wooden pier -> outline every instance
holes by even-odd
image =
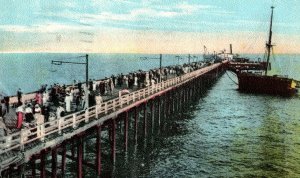
[[[100,104],[61,118],[57,120],[47,122],[30,129],[24,129],[11,135],[2,138],[0,154],[0,163],[1,175],[4,177],[9,177],[18,170],[17,172],[21,177],[25,175],[24,166],[29,166],[31,170],[30,177],[62,177],[65,173],[67,159],[76,162],[77,166],[76,172],[78,178],[83,177],[83,166],[91,167],[99,175],[101,175],[102,167],[102,148],[105,146],[110,148],[110,158],[112,165],[116,160],[116,150],[117,142],[116,135],[120,133],[123,141],[124,151],[128,150],[129,125],[134,128],[134,133],[133,138],[137,141],[138,136],[142,135],[144,137],[150,134],[149,129],[154,127],[156,122],[159,126],[162,122],[161,115],[167,116],[179,110],[196,96],[203,92],[204,86],[216,80],[226,70],[227,62],[217,63],[183,75],[176,77],[167,80],[110,100],[104,102]],[[95,157],[93,161],[88,161],[85,157],[85,138],[93,134],[96,138],[94,145],[89,145],[89,147],[95,147]],[[102,134],[105,130],[108,135],[109,146],[101,142]],[[118,128],[117,125],[122,125],[121,132],[116,132]],[[51,156],[51,163],[45,161]],[[141,123],[143,130],[138,129]],[[51,169],[46,165],[51,164]]]

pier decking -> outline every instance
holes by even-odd
[[[57,177],[57,149],[61,150],[62,160],[61,174],[63,175],[66,158],[77,161],[77,177],[82,177],[82,168],[83,164],[88,165],[95,168],[96,172],[100,175],[101,169],[101,151],[100,142],[101,130],[105,127],[109,127],[109,139],[111,143],[111,153],[112,163],[116,158],[116,124],[120,115],[124,115],[124,144],[125,150],[127,150],[128,138],[128,112],[135,109],[135,127],[137,130],[137,108],[142,107],[144,111],[144,135],[147,135],[147,118],[146,110],[149,106],[153,116],[155,106],[153,103],[154,100],[160,103],[156,106],[160,115],[160,107],[166,107],[167,115],[172,110],[185,102],[199,91],[202,84],[199,79],[205,78],[213,80],[217,78],[225,69],[227,62],[217,63],[183,75],[166,80],[161,82],[116,98],[105,101],[99,105],[94,106],[82,111],[67,115],[57,120],[47,122],[30,129],[22,129],[22,130],[2,138],[0,154],[0,167],[2,171],[2,175],[9,175],[12,169],[16,167],[21,170],[22,166],[30,162],[32,165],[32,177],[36,175],[35,159],[40,159],[39,173],[40,177],[46,177],[45,162],[45,155],[51,151],[52,166],[51,177]],[[82,148],[83,140],[83,136],[95,131],[98,136],[96,144],[97,151],[95,165],[85,162],[83,158],[83,152]],[[66,155],[66,144],[73,141],[77,140],[77,156]],[[162,106],[160,97],[167,94],[168,100],[163,102],[167,105]],[[35,96],[28,95],[28,99]],[[181,102],[175,102],[175,98]],[[152,104],[148,106],[149,101]],[[15,101],[12,98],[11,102]],[[135,135],[138,133],[135,130]]]

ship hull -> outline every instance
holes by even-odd
[[[238,80],[239,90],[243,92],[253,93],[264,94],[275,95],[288,96],[292,96],[296,94],[297,93],[297,89],[295,88],[293,79],[286,78],[275,76],[265,76],[247,73],[241,73],[239,74],[238,75]]]

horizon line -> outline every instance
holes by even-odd
[[[48,53],[53,54],[150,54],[161,54],[168,55],[185,54],[199,54],[203,55],[204,54],[203,52],[195,53],[159,53],[135,52],[84,52],[66,51],[0,51],[0,54],[27,54],[40,53],[40,54],[44,53],[44,54]],[[264,52],[255,52],[251,53],[247,52],[249,53],[233,53],[234,55],[243,54],[264,54]],[[297,53],[277,53],[274,55],[293,55],[300,54],[300,51],[299,53],[295,52]]]

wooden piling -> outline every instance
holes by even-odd
[[[111,159],[112,163],[115,163],[116,159],[116,123],[115,119],[112,119],[111,124]]]
[[[41,178],[45,178],[46,176],[45,163],[46,151],[44,150],[42,150],[40,154],[40,176]]]
[[[135,136],[134,134],[135,141],[137,141],[137,137],[138,127],[138,110],[137,112],[138,108],[136,106],[134,109],[134,122],[135,132]]]
[[[57,148],[53,148],[52,151],[51,160],[52,164],[51,175],[52,178],[56,178],[57,176]]]
[[[97,126],[96,129],[96,162],[95,160],[96,164],[97,174],[99,177],[101,173],[101,126]]]
[[[125,153],[127,151],[128,147],[128,111],[125,112],[124,123],[124,143]]]
[[[36,160],[35,156],[32,156],[31,161],[30,161],[32,173],[31,172],[32,178],[35,178],[36,176],[36,162],[35,164]]]
[[[77,141],[77,178],[82,178],[83,176],[83,164],[82,166],[83,160],[83,140],[82,136],[78,136]]]
[[[65,175],[66,161],[66,144],[65,141],[62,145],[62,153],[61,157],[62,155],[61,162],[61,176],[64,177]]]
[[[144,131],[144,135],[146,138],[147,134],[147,103],[144,103],[144,108],[142,109],[144,109],[143,113],[144,121],[144,127],[143,125]]]

